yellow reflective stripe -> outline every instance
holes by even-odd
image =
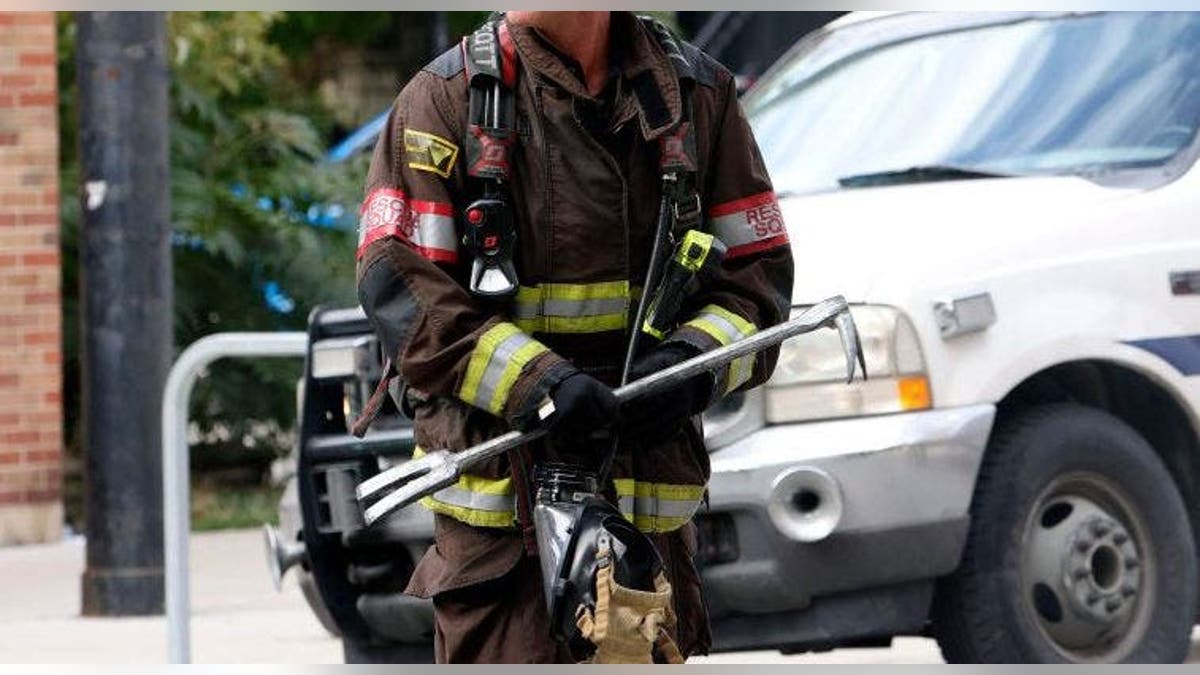
[[[636,494],[636,481],[633,479],[613,479],[614,488],[618,496],[632,496]]]
[[[627,321],[627,314],[623,311],[621,314],[575,317],[540,316],[527,318],[514,318],[514,323],[522,329],[530,333],[587,333],[600,332],[623,329]]]
[[[758,332],[753,324],[736,314],[718,305],[711,304],[706,306],[692,319],[685,324],[703,331],[723,346]]]
[[[639,514],[634,517],[632,521],[639,530],[649,533],[666,533],[681,528],[691,520],[691,516],[687,517],[644,516]]]
[[[494,350],[504,340],[521,331],[518,327],[510,323],[502,322],[491,328],[480,336],[470,358],[465,376],[459,390],[459,398],[469,403],[473,403],[477,397],[479,386]]]
[[[428,509],[474,526],[503,528],[512,527],[516,520],[515,507],[515,495],[511,477],[494,479],[472,474],[463,474],[454,485],[420,499],[419,503]],[[426,455],[425,451],[418,446],[414,450],[412,458],[416,459]]]
[[[581,300],[604,298],[618,298],[629,297],[629,282],[625,280],[615,281],[578,284],[566,283],[544,283],[532,288],[540,289],[541,298],[548,299]]]
[[[528,336],[517,326],[508,322],[502,322],[483,333],[479,338],[470,358],[458,395],[463,401],[497,415],[502,413],[509,393],[524,367],[536,357],[549,349]]]
[[[683,501],[690,501],[699,502],[703,497],[706,487],[698,485],[658,483],[636,482],[635,496],[639,498],[652,498],[660,500]]]
[[[689,522],[700,504],[705,492],[705,485],[658,483],[639,481],[632,479],[615,479],[614,485],[618,498],[618,506],[623,516],[644,532],[661,533],[675,530]]]
[[[728,393],[736,389],[744,384],[751,379],[755,362],[755,355],[751,354],[740,357],[731,362],[726,370],[725,383],[723,389],[723,393]]]
[[[685,324],[706,333],[723,346],[757,333],[756,326],[737,314],[717,305],[707,305],[690,321]],[[741,386],[751,379],[755,362],[755,355],[747,355],[734,360],[723,370],[721,391],[727,394]]]
[[[508,528],[513,526],[515,522],[515,514],[512,510],[504,512],[476,510],[440,501],[431,496],[420,498],[419,503],[430,511],[451,517],[461,522],[478,527]]]
[[[754,324],[739,315],[720,306],[713,304],[705,307],[701,312],[708,312],[721,317],[735,326],[740,334],[739,339],[755,334],[758,330]]]
[[[512,321],[525,332],[558,333],[590,333],[624,329],[628,320],[628,310],[634,295],[627,280],[579,284],[569,283],[547,283],[519,288],[513,306]]]
[[[496,386],[491,400],[488,404],[487,409],[495,414],[499,414],[503,409],[510,391],[524,368],[532,359],[549,350],[545,346],[531,339],[526,343],[518,348],[505,367]]]
[[[665,339],[666,335],[664,332],[653,327],[648,319],[643,322],[642,331],[660,340]]]

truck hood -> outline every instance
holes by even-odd
[[[919,285],[937,285],[974,279],[984,270],[994,270],[1017,261],[1078,250],[1083,230],[1095,239],[1096,224],[1089,214],[1139,193],[1135,190],[1104,187],[1077,177],[1055,176],[947,181],[921,184],[850,189],[781,199],[781,209],[788,227],[795,263],[794,303],[805,304],[839,293],[852,302],[888,302],[895,294]]]

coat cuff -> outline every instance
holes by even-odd
[[[497,322],[479,336],[469,359],[465,373],[456,392],[458,398],[470,405],[487,411],[512,423],[532,410],[536,415],[536,408],[551,388],[573,369],[563,358],[510,322]]]
[[[703,308],[690,320],[686,322],[668,336],[664,343],[678,342],[686,344],[705,352],[727,345],[755,334],[759,330],[752,322],[721,306],[713,304]],[[713,393],[709,403],[714,403],[722,397],[736,390],[751,380],[757,359],[754,353],[737,358],[725,367],[715,372]]]

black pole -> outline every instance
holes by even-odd
[[[160,408],[162,392],[172,353],[172,287],[168,189],[168,80],[165,13],[158,12],[76,12],[81,178],[80,291],[82,310],[82,407],[86,477],[87,564],[83,577],[83,615],[131,615],[162,614],[164,601]]]

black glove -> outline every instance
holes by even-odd
[[[669,389],[641,397],[631,402],[622,412],[622,431],[629,437],[654,442],[673,436],[685,422],[702,411],[708,406],[714,388],[714,376],[710,373],[701,373]],[[684,343],[668,343],[657,348],[635,361],[631,369],[629,380],[632,382],[675,365],[700,354],[699,350]]]
[[[550,392],[550,398],[554,405],[555,411],[545,422],[546,426],[557,434],[583,436],[615,422],[619,412],[619,403],[611,388],[583,372],[575,372],[559,382]]]

